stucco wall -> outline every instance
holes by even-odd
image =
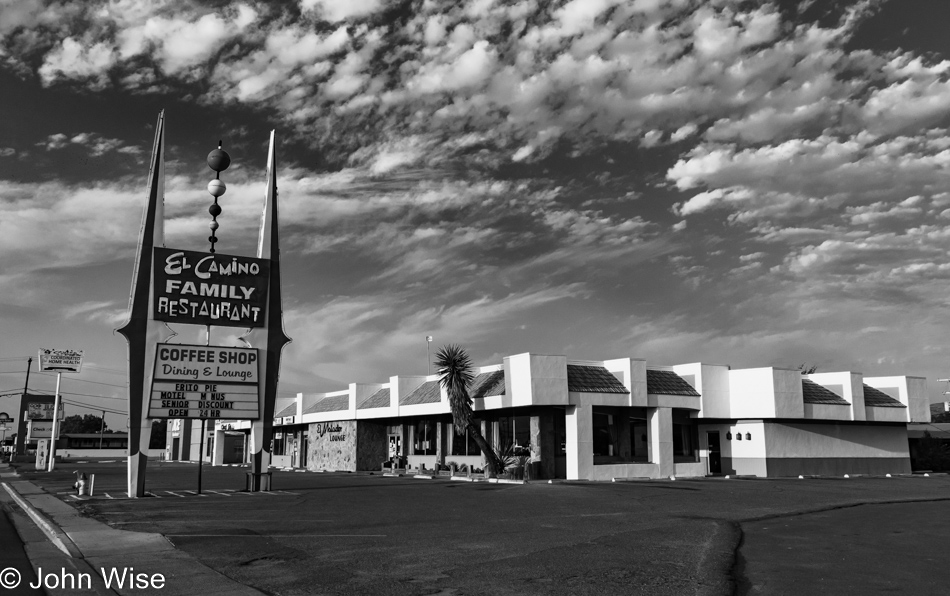
[[[729,384],[730,410],[732,417],[743,418],[769,418],[775,416],[776,406],[776,398],[772,368],[759,368],[757,369],[742,369],[729,371]]]
[[[767,475],[766,460],[766,447],[763,421],[738,421],[732,424],[699,424],[699,435],[701,449],[700,454],[703,461],[708,458],[707,431],[718,431],[720,435],[721,459],[722,475],[746,475],[763,477]],[[742,440],[737,439],[738,433],[742,433]],[[731,433],[732,439],[726,437]]]
[[[310,424],[308,430],[308,448],[307,467],[311,470],[330,470],[357,471],[357,420],[342,421]]]
[[[651,463],[625,463],[623,464],[612,464],[592,466],[587,479],[599,481],[609,481],[615,478],[661,478],[659,465]]]
[[[817,458],[826,457],[849,458],[884,457],[909,457],[906,426],[900,425],[829,424],[787,423],[766,424],[766,455],[770,458]]]

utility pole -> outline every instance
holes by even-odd
[[[100,436],[99,447],[100,451],[101,451],[103,443],[103,436],[105,423],[104,422],[104,418],[105,412],[106,411],[102,410],[102,414],[100,432]]]
[[[23,407],[23,400],[27,399],[29,378],[32,361],[32,357],[29,357],[24,388],[20,401],[19,410],[21,416],[25,415]],[[19,445],[25,445],[25,436],[20,436],[25,434],[18,429],[15,442],[14,441],[13,453],[11,453],[11,462],[13,458],[20,454],[21,449],[17,449]],[[24,420],[20,420],[18,416],[18,424],[23,428],[25,428],[26,424]]]

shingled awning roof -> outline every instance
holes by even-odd
[[[647,369],[647,394],[679,395],[700,397],[700,395],[693,386],[674,372],[670,371]]]
[[[277,417],[292,416],[296,414],[296,403],[291,403],[283,408],[278,412],[274,414],[275,419]]]
[[[308,407],[302,412],[305,414],[346,410],[349,406],[349,394],[325,397]]]
[[[505,376],[503,370],[491,372],[482,373],[475,376],[470,391],[470,395],[473,399],[480,398],[503,395],[505,394]]]
[[[357,409],[366,409],[384,407],[388,407],[390,404],[390,389],[385,387],[377,391],[357,405]]]
[[[567,364],[567,374],[568,392],[618,393],[630,393],[625,386],[610,372],[602,366],[582,365],[575,365]]]
[[[863,384],[865,406],[882,407],[897,407],[906,408],[907,406],[891,396],[876,388]]]
[[[828,389],[808,379],[802,379],[803,402],[810,404],[835,405],[850,405],[849,402]]]
[[[430,403],[437,403],[441,401],[439,381],[430,381],[424,383],[405,396],[400,401],[400,405],[414,405]]]

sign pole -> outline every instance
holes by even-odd
[[[201,418],[201,432],[199,442],[198,478],[198,484],[197,493],[201,495],[203,461],[205,433],[206,432],[205,425],[205,418]],[[211,325],[207,325],[207,331],[206,346],[210,346],[211,330]],[[214,252],[214,245],[212,244],[211,252]]]
[[[57,380],[55,394],[53,414],[52,436],[50,443],[49,458],[47,471],[51,473],[54,469],[56,446],[56,440],[58,433],[58,413],[60,405],[60,398],[61,372],[57,372]]]
[[[204,448],[205,432],[205,419],[202,417],[201,424],[201,433],[199,441],[199,450],[198,473],[198,484],[197,493],[201,494],[202,469]]]

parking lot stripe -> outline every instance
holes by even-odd
[[[183,495],[181,495],[172,491],[164,491],[166,492],[173,495],[181,498],[185,498],[185,496]]]
[[[165,536],[186,537],[236,537],[247,538],[251,537],[274,538],[320,537],[323,538],[354,538],[377,537],[384,538],[388,535],[376,534],[357,534],[353,535],[343,534],[338,535],[336,534],[243,534],[233,533],[229,534],[225,533],[219,534],[170,534],[164,534]]]
[[[220,495],[225,496],[231,497],[232,495],[226,493],[221,491],[211,490],[206,491],[208,492]]]

